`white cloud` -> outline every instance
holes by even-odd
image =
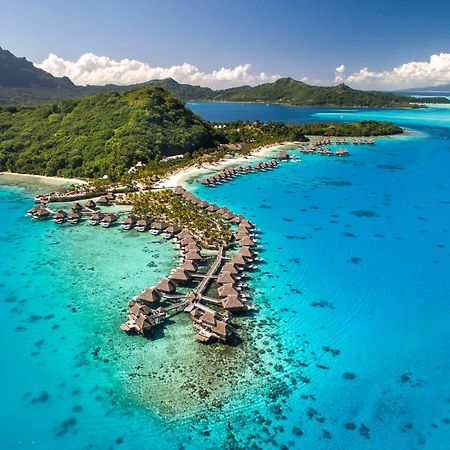
[[[342,63],[340,66],[335,68],[335,77],[334,81],[337,83],[341,83],[344,81],[344,77],[345,67]]]
[[[222,88],[246,84],[254,85],[274,81],[282,76],[278,75],[269,75],[263,72],[256,74],[251,73],[251,64],[238,65],[232,68],[222,68],[208,72],[201,71],[198,67],[188,63],[166,67],[153,67],[146,63],[137,60],[123,59],[118,61],[104,56],[98,56],[92,53],[86,53],[75,61],[65,60],[52,53],[40,64],[34,65],[56,76],[68,76],[75,84],[82,85],[90,84],[95,85],[102,85],[110,83],[122,85],[133,84],[148,81],[152,79],[174,78],[177,82],[195,84],[217,88]]]
[[[365,67],[354,73],[346,77],[343,76],[344,69],[341,73],[337,70],[345,67],[342,65],[336,69],[336,82],[339,75],[342,76],[342,80],[356,88],[385,89],[397,89],[413,87],[422,87],[450,83],[450,53],[431,54],[429,61],[414,61],[403,64],[390,70],[378,72],[369,70],[369,68]]]

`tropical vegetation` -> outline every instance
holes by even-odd
[[[196,239],[202,246],[207,248],[216,247],[221,244],[230,244],[232,237],[232,233],[230,225],[222,220],[218,215],[206,211],[200,207],[175,194],[172,190],[160,190],[158,191],[149,191],[144,193],[130,194],[130,198],[133,206],[133,213],[140,215],[149,214],[154,218],[178,225],[190,231]]]
[[[118,179],[137,161],[146,162],[184,153],[205,152],[216,147],[224,136],[213,128],[210,123],[197,116],[173,95],[163,89],[146,87],[131,92],[101,94],[96,96],[80,99],[65,100],[57,104],[28,107],[9,106],[0,108],[0,170],[36,174],[94,178],[106,176],[110,179]]]

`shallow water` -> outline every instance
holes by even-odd
[[[285,120],[354,120],[366,117],[391,120],[421,133],[407,137],[378,139],[375,146],[348,147],[352,156],[343,159],[301,155],[302,163],[287,162],[274,171],[243,176],[218,188],[208,189],[194,183],[189,186],[201,196],[247,215],[261,228],[265,262],[252,278],[253,295],[260,312],[240,321],[244,344],[237,348],[196,345],[188,318],[181,315],[152,340],[125,336],[118,328],[125,316],[127,299],[168,273],[178,257],[170,244],[148,233],[140,234],[83,225],[59,227],[46,221],[36,223],[24,216],[36,187],[0,187],[0,203],[4,212],[1,230],[0,290],[2,318],[1,345],[4,362],[1,378],[3,405],[0,448],[153,448],[213,448],[224,447],[297,448],[444,449],[450,437],[449,260],[450,187],[447,180],[450,166],[449,111],[439,107],[421,111],[351,111],[275,106],[206,103],[190,105],[194,111],[216,121],[233,118]],[[209,389],[210,397],[200,400],[198,388]],[[220,409],[210,406],[218,399],[224,404]]]

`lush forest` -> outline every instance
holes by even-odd
[[[190,111],[173,95],[163,89],[146,87],[131,92],[102,94],[77,100],[65,100],[57,104],[28,107],[5,106],[0,108],[0,170],[49,175],[88,177],[101,177],[107,174],[110,179],[117,179],[139,160],[145,162],[176,154],[202,151],[217,147],[217,143],[223,140],[223,136],[208,123]]]
[[[245,143],[245,148],[247,149],[269,144],[285,141],[307,141],[306,135],[327,136],[366,137],[399,134],[403,132],[403,129],[389,122],[369,121],[351,122],[321,123],[287,124],[279,122],[241,121],[226,122],[218,125],[224,134],[228,142],[238,143],[239,142]]]
[[[271,83],[263,84],[255,87],[245,86],[218,91],[212,99],[216,100],[248,102],[286,103],[296,105],[312,106],[367,107],[375,108],[384,107],[411,107],[411,103],[418,103],[423,100],[403,95],[374,91],[361,91],[353,89],[343,84],[329,87],[317,86],[311,86],[305,83],[289,78],[284,78]],[[432,101],[443,103],[450,101],[436,97]]]

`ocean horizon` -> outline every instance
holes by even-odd
[[[129,299],[170,272],[178,259],[177,249],[163,238],[147,233],[92,227],[86,224],[59,226],[50,221],[33,221],[24,214],[32,206],[34,195],[50,187],[41,181],[30,180],[13,183],[0,176],[1,237],[0,290],[2,318],[1,343],[4,362],[1,374],[1,393],[4,412],[0,430],[0,448],[84,449],[95,448],[194,448],[446,449],[450,438],[450,355],[448,347],[450,340],[450,187],[447,180],[450,163],[450,107],[432,105],[427,109],[407,110],[299,107],[283,105],[196,102],[186,105],[208,121],[267,120],[288,122],[386,120],[408,129],[406,135],[376,138],[375,145],[346,145],[351,155],[343,159],[301,154],[297,148],[290,151],[302,160],[283,162],[277,170],[246,175],[212,188],[202,186],[197,178],[186,180],[185,187],[200,197],[245,215],[261,230],[260,253],[265,261],[250,278],[250,289],[257,311],[238,319],[243,343],[237,347],[197,344],[191,322],[184,314],[176,317],[152,337],[128,336],[118,328],[125,318]]]

